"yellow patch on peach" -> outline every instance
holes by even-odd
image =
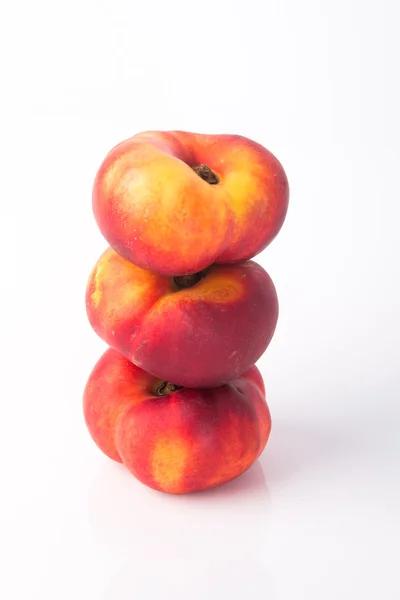
[[[152,453],[151,468],[153,477],[157,484],[167,490],[176,488],[179,484],[185,471],[189,455],[189,448],[187,442],[180,437],[169,435],[163,437],[156,442]]]
[[[255,177],[252,172],[244,173],[231,172],[226,176],[226,180],[224,184],[229,190],[230,198],[230,205],[238,219],[245,218],[252,208],[252,204],[259,200],[248,191],[254,189]],[[247,201],[243,201],[244,197]]]
[[[149,282],[144,281],[142,282],[136,281],[134,286],[129,282],[119,287],[116,284],[114,293],[118,293],[118,305],[111,299],[111,304],[113,307],[113,311],[108,311],[109,316],[118,321],[126,315],[129,316],[132,311],[132,307],[138,308],[145,303],[145,300],[149,292],[150,287]]]
[[[99,261],[96,267],[96,269],[93,277],[94,281],[94,285],[95,287],[94,291],[91,295],[91,299],[95,307],[97,308],[100,302],[101,298],[101,283],[103,267],[101,261]]]
[[[119,182],[124,169],[124,157],[115,159],[111,164],[109,164],[103,176],[102,185],[102,189],[104,194],[108,194],[112,193],[115,189],[115,185]]]
[[[193,291],[191,295],[195,298],[196,302],[203,300],[216,303],[221,303],[232,302],[242,297],[244,292],[244,287],[240,280],[234,279],[231,275],[223,276],[217,273],[214,276],[210,275],[204,282],[200,281],[198,285],[192,289]]]
[[[100,258],[92,276],[94,291],[91,295],[91,300],[96,309],[100,308],[104,320],[111,325],[131,315],[133,310],[140,310],[146,306],[147,298],[152,289],[157,282],[157,275],[149,273],[125,261],[121,261],[120,257],[109,249]]]
[[[108,195],[113,189],[114,185],[114,181],[116,181],[119,170],[119,166],[118,161],[116,161],[108,166],[103,175],[101,186],[103,194]]]

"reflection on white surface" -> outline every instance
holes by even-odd
[[[137,482],[122,465],[109,462],[102,466],[92,484],[89,495],[89,522],[96,536],[108,543],[131,547],[138,539],[141,555],[148,553],[150,558],[159,552],[161,558],[169,547],[168,555],[175,548],[187,556],[194,549],[190,543],[195,538],[199,541],[198,548],[205,544],[210,547],[209,553],[220,555],[220,544],[229,549],[229,540],[226,536],[231,534],[237,536],[246,533],[253,538],[265,524],[268,516],[268,492],[262,468],[259,461],[241,477],[223,486],[208,491],[185,495],[168,495],[150,489]],[[249,501],[253,507],[250,515],[248,510]],[[203,515],[203,519],[196,519],[200,511]],[[257,520],[259,527],[254,527]]]
[[[182,562],[181,555],[177,554],[175,559],[170,556],[165,558],[162,562],[151,563],[148,568],[135,568],[128,559],[111,583],[101,600],[115,600],[116,596],[122,600],[130,600],[137,595],[145,600],[150,599],[167,598],[185,600],[189,597],[198,600],[209,598],[221,599],[227,597],[237,600],[254,597],[262,592],[266,594],[270,593],[268,581],[264,566],[253,556],[244,566],[242,557],[228,559],[221,555],[216,561],[206,556],[199,559],[187,558]]]
[[[399,518],[400,488],[398,469],[400,445],[396,422],[371,416],[345,423],[334,419],[314,420],[310,414],[306,420],[275,419],[270,441],[260,460],[242,476],[230,483],[210,491],[182,496],[173,496],[153,491],[136,481],[124,467],[104,457],[92,444],[85,431],[74,441],[75,423],[65,421],[61,437],[49,429],[42,441],[27,421],[22,422],[20,432],[35,448],[36,463],[24,454],[16,455],[20,464],[18,475],[9,467],[13,488],[3,491],[1,521],[4,572],[0,581],[0,591],[13,590],[3,598],[15,600],[71,599],[108,600],[175,598],[239,598],[263,595],[274,600],[290,600],[294,597],[329,600],[379,597],[396,600],[399,589],[397,575],[400,526]]]
[[[324,597],[335,599],[344,585],[355,594],[364,589],[364,572],[370,561],[378,560],[382,546],[391,554],[380,574],[369,574],[369,588],[376,591],[392,589],[388,577],[396,564],[391,529],[398,526],[397,503],[399,499],[399,482],[395,480],[398,444],[389,430],[383,437],[380,422],[366,421],[358,429],[354,423],[285,421],[275,423],[272,438],[262,458],[246,473],[232,482],[214,490],[183,496],[172,496],[154,492],[133,479],[123,466],[107,461],[101,465],[92,482],[88,494],[88,519],[94,544],[105,549],[118,559],[113,570],[108,572],[101,599],[140,597],[144,599],[161,597],[182,598],[219,598],[227,596],[237,599],[262,593],[273,598],[290,598],[300,580],[307,596],[325,588],[325,581],[336,568],[341,570],[341,584],[333,582]],[[371,445],[371,434],[377,437]]]
[[[268,516],[268,491],[261,465],[257,463],[241,477],[230,483],[213,490],[185,496],[170,496],[149,490],[136,481],[119,465],[105,464],[98,472],[89,493],[89,518],[96,540],[127,554],[116,574],[109,584],[103,600],[114,598],[116,593],[122,599],[133,597],[137,594],[141,598],[158,598],[157,594],[186,599],[189,592],[192,598],[216,597],[227,592],[234,598],[239,598],[252,589],[256,591],[265,575],[265,571],[257,556],[257,549],[260,543],[260,536],[267,526]],[[110,479],[114,486],[110,490]]]

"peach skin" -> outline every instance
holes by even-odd
[[[109,152],[98,169],[93,186],[92,203],[95,219],[105,239],[119,254],[140,267],[171,276],[196,273],[214,263],[235,263],[252,258],[266,247],[277,235],[285,219],[289,200],[289,187],[284,169],[275,156],[261,145],[245,137],[236,135],[208,135],[177,131],[149,131],[140,133],[120,143]]]
[[[201,388],[221,385],[240,375],[259,359],[272,339],[278,319],[278,301],[274,284],[265,270],[252,260],[232,265],[213,265],[202,272],[191,275],[172,277],[147,271],[127,261],[110,248],[101,256],[90,275],[86,292],[86,304],[88,319],[95,332],[110,346],[116,349],[138,366],[157,377],[186,387]]]
[[[108,349],[95,366],[90,375],[84,391],[83,408],[85,422],[95,443],[109,457],[124,464],[139,481],[154,489],[174,494],[181,494],[215,487],[236,478],[250,467],[263,451],[269,437],[271,426],[270,414],[265,398],[264,384],[258,369],[254,366],[240,377],[221,387],[210,389],[185,389],[153,377],[133,364],[114,349]]]

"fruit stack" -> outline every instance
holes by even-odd
[[[264,450],[272,426],[262,378],[255,364],[272,340],[278,317],[278,302],[274,284],[264,269],[250,259],[262,251],[278,234],[287,213],[289,193],[288,181],[280,162],[264,147],[248,138],[234,135],[204,135],[178,131],[140,133],[114,147],[101,163],[93,187],[93,210],[96,221],[109,246],[97,262],[89,278],[86,295],[87,316],[95,332],[110,346],[92,370],[84,392],[83,406],[86,425],[95,443],[109,457],[124,464],[137,479],[153,489],[176,494],[212,488],[235,478],[248,469]]]

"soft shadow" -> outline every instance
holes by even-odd
[[[357,449],[350,428],[344,429],[340,420],[282,420],[274,421],[271,437],[260,460],[244,474],[231,482],[215,489],[181,496],[173,496],[156,492],[141,484],[121,465],[106,460],[93,481],[89,496],[89,518],[94,536],[121,557],[121,568],[113,575],[102,600],[139,598],[145,600],[159,597],[179,599],[228,598],[232,600],[259,596],[261,589],[265,596],[274,595],[269,576],[259,558],[268,527],[269,511],[269,493],[266,481],[271,490],[329,468]]]
[[[208,556],[208,547],[199,547],[199,556],[190,558],[182,554],[166,555],[163,561],[138,564],[131,560],[126,560],[110,581],[102,596],[102,600],[132,600],[136,599],[145,600],[220,600],[224,599],[235,600],[250,599],[264,597],[276,598],[274,587],[265,566],[254,555],[243,560],[240,550],[240,539],[236,542],[239,548],[238,556],[228,559],[223,555],[216,561]]]
[[[96,475],[89,490],[88,503],[88,519],[96,540],[119,551],[139,554],[144,558],[165,560],[165,554],[182,552],[185,557],[196,556],[197,548],[206,546],[208,557],[218,558],[222,552],[225,556],[237,553],[235,539],[243,536],[253,548],[268,516],[268,493],[262,468],[258,462],[240,477],[229,483],[209,491],[177,496],[157,492],[148,488],[139,482],[121,465],[107,460]]]
[[[355,440],[351,433],[344,428],[341,422],[332,420],[310,420],[306,422],[302,420],[281,420],[274,422],[269,442],[261,460],[267,482],[271,486],[287,482],[312,471],[322,469],[329,469],[335,462],[343,460],[343,456],[355,450]]]
[[[259,595],[260,590],[268,591],[265,568],[258,558],[258,551],[267,526],[269,497],[263,470],[258,461],[246,473],[229,483],[212,490],[179,496],[164,494],[151,490],[139,482],[121,465],[106,460],[93,481],[89,494],[89,522],[98,543],[106,545],[108,551],[121,558],[121,567],[111,576],[102,600],[120,600],[166,598],[199,600],[228,597],[232,600]]]

